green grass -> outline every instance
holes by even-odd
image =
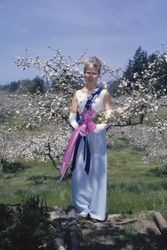
[[[166,119],[167,117],[167,107],[165,106],[163,106],[159,108],[157,112],[157,115],[159,119]]]
[[[110,213],[123,213],[127,214],[140,213],[141,211],[145,211],[156,210],[161,212],[166,213],[167,203],[167,180],[166,182],[167,169],[166,165],[156,163],[148,164],[143,164],[142,159],[145,153],[131,147],[127,147],[112,149],[109,153],[108,185],[109,209]]]
[[[20,162],[26,167],[21,171],[17,171],[14,173],[1,173],[0,178],[0,203],[11,204],[15,204],[19,203],[23,200],[28,196],[34,195],[38,195],[46,200],[47,204],[53,206],[51,205],[56,205],[62,207],[68,206],[71,201],[70,189],[71,189],[69,180],[65,182],[60,182],[60,178],[57,170],[52,166],[50,162],[45,163],[37,161],[31,161],[29,162]]]
[[[164,214],[166,214],[167,208],[167,183],[166,179],[167,173],[167,166],[164,164],[155,163],[149,164],[144,164],[143,161],[144,152],[130,146],[129,146],[126,138],[120,136],[112,138],[115,142],[114,146],[108,149],[108,213],[120,213],[126,215],[137,214],[144,211],[160,211]],[[72,203],[71,194],[71,180],[67,179],[66,181],[60,182],[58,172],[50,162],[28,161],[30,162],[20,161],[15,166],[15,171],[0,172],[0,203],[9,204],[18,204],[28,196],[35,195],[39,195],[39,197],[46,199],[47,205],[52,206],[56,206],[64,208]]]
[[[151,126],[154,125],[154,122],[155,124],[157,117],[159,121],[162,121],[167,120],[167,107],[165,106],[161,106],[156,112],[156,117],[155,117],[152,115],[148,114],[146,117],[146,119],[144,119],[143,125],[147,126]]]
[[[11,112],[2,112],[1,110],[0,115],[0,125],[1,125],[7,129],[9,128],[13,128],[17,126],[18,127],[22,127],[23,121],[24,123],[24,118],[20,115],[13,111]]]

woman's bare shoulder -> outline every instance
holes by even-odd
[[[103,96],[110,96],[109,92],[108,91],[105,87],[104,90],[103,88],[101,92]]]
[[[86,91],[84,87],[80,89],[79,89],[75,92],[76,96],[78,94],[86,94]]]
[[[79,96],[83,93],[83,88],[76,90],[73,95],[73,98],[77,98]]]

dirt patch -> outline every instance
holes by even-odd
[[[163,249],[163,241],[159,230],[154,222],[146,220],[137,220],[133,221],[130,220],[124,223],[122,219],[122,225],[119,219],[118,223],[115,219],[111,219],[109,214],[109,218],[106,222],[102,223],[83,222],[83,219],[79,221],[78,226],[82,232],[82,236],[80,239],[80,243],[81,249],[99,249],[103,250],[112,249],[122,249],[120,250],[127,249]]]
[[[109,214],[107,220],[104,222],[93,222],[88,218],[77,217],[72,220],[75,224],[76,221],[75,227],[72,226],[72,231],[76,232],[79,248],[75,249],[88,250],[110,250],[108,249],[117,250],[158,250],[163,250],[167,249],[167,243],[161,233],[156,224],[153,220],[149,220],[145,218],[133,219],[122,218],[120,215],[115,215]],[[59,209],[59,214],[56,218],[52,218],[56,227],[56,220],[59,221],[59,226],[61,225],[69,231],[67,220],[69,223],[69,217],[68,219],[64,211],[62,214]],[[62,223],[60,222],[62,218]]]

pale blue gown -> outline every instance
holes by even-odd
[[[72,173],[72,196],[74,205],[76,212],[82,216],[85,216],[89,214],[91,218],[103,221],[106,216],[106,208],[107,186],[107,159],[106,136],[106,131],[105,129],[98,133],[92,132],[87,137],[89,143],[90,151],[90,169],[88,175],[85,170],[84,147],[84,139],[82,138],[80,142],[76,159],[75,167]],[[106,91],[104,88],[91,106],[97,112],[104,111],[103,100]],[[88,94],[83,93],[80,89],[76,93],[78,104],[79,112],[82,113],[84,109],[88,96]]]

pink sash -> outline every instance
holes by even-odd
[[[83,124],[79,126],[76,130],[73,131],[69,139],[67,147],[64,154],[63,160],[60,166],[61,181],[63,179],[66,172],[71,162],[75,148],[76,143],[79,135],[84,136],[88,135],[90,133],[95,129],[96,125],[93,120],[96,112],[92,109],[89,109],[83,113]]]

